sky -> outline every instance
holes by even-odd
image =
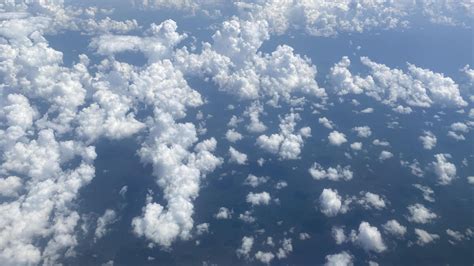
[[[474,83],[472,26],[474,7],[472,1],[456,1],[278,0],[233,1],[211,0],[123,0],[119,1],[17,0],[0,2],[0,265],[473,265],[474,261]]]

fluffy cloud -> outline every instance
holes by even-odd
[[[393,154],[391,152],[387,151],[383,150],[385,151],[381,151],[381,152],[378,159],[381,161],[383,161],[389,159],[393,157]]]
[[[456,166],[448,161],[448,159],[452,157],[448,154],[436,154],[435,157],[436,161],[432,162],[433,169],[438,179],[438,183],[442,185],[446,185],[451,184],[452,180],[456,178]]]
[[[373,251],[379,253],[385,251],[386,247],[381,236],[381,234],[377,228],[372,226],[366,222],[361,222],[359,227],[358,234],[354,235],[353,240],[357,244],[361,246],[364,250],[369,251]]]
[[[434,148],[436,146],[437,140],[436,136],[431,132],[429,131],[425,131],[423,135],[419,137],[420,141],[421,141],[424,148],[425,149],[430,150]]]
[[[344,228],[342,227],[332,227],[331,232],[332,236],[336,243],[337,244],[339,245],[347,241],[347,237],[344,232]]]
[[[260,177],[250,174],[249,174],[245,180],[244,183],[245,184],[255,188],[256,187],[267,182],[269,179],[269,177],[264,176]]]
[[[345,136],[346,135],[337,131],[333,131],[328,135],[328,139],[331,145],[339,146],[346,142],[347,142],[347,140]]]
[[[115,211],[110,209],[107,209],[102,216],[97,219],[97,226],[94,234],[95,238],[95,239],[99,239],[103,237],[107,232],[107,226],[108,226],[116,221],[117,217],[117,215]]]
[[[325,117],[321,117],[323,118],[319,118],[318,121],[321,124],[325,127],[329,129],[333,129],[334,125],[334,123],[332,121]]]
[[[242,139],[243,138],[242,135],[233,129],[229,129],[226,133],[226,139],[230,142],[234,143]]]
[[[216,219],[231,219],[232,217],[232,211],[225,207],[220,207],[218,212],[214,215]]]
[[[367,192],[363,194],[363,196],[358,201],[358,203],[362,205],[364,208],[369,209],[375,209],[379,210],[385,208],[386,206],[385,200],[380,196],[380,195],[369,192]]]
[[[399,237],[403,237],[406,233],[407,230],[405,226],[401,225],[398,221],[393,219],[388,221],[383,225],[383,229],[388,233]]]
[[[330,217],[335,216],[339,213],[343,213],[347,212],[348,208],[346,204],[343,204],[342,197],[338,194],[337,190],[327,189],[323,189],[323,190],[319,198],[320,208],[321,212],[327,216]]]
[[[263,205],[267,205],[270,203],[271,197],[269,193],[267,192],[255,193],[251,192],[247,195],[246,200],[246,201],[252,205],[252,206]]]
[[[330,167],[326,169],[325,169],[320,165],[316,161],[308,171],[313,178],[317,180],[326,179],[326,178],[333,181],[338,181],[343,180],[347,181],[352,179],[353,177],[353,173],[351,170],[350,166],[341,167],[340,165],[337,165],[336,168]]]
[[[300,128],[298,132],[295,131],[296,122],[301,119],[298,113],[291,113],[280,119],[280,124],[279,126],[280,130],[280,134],[273,134],[269,136],[265,135],[262,135],[257,138],[256,144],[261,148],[271,153],[279,155],[280,159],[297,159],[300,153],[304,143],[304,138],[311,136],[311,128],[307,127]]]
[[[252,237],[244,236],[242,239],[241,247],[236,251],[237,255],[240,257],[248,258],[249,256],[249,254],[253,246],[254,242],[254,238]]]
[[[372,134],[370,127],[366,126],[360,126],[358,127],[354,127],[352,130],[356,132],[358,137],[365,138],[367,138],[371,136]]]
[[[229,153],[230,159],[229,157],[229,162],[235,163],[241,165],[246,163],[247,161],[247,155],[238,151],[232,147],[229,148]]]
[[[423,205],[418,203],[413,205],[408,206],[408,208],[410,215],[407,219],[412,222],[424,224],[429,223],[434,219],[436,219],[438,216]]]
[[[362,77],[351,73],[349,69],[350,61],[347,57],[343,57],[341,61],[331,68],[329,78],[335,90],[339,95],[364,93],[385,104],[398,107],[400,103],[415,107],[427,108],[434,104],[444,107],[465,107],[467,104],[461,96],[458,85],[450,78],[446,77],[442,74],[433,72],[427,69],[420,68],[408,63],[408,73],[398,69],[391,69],[385,65],[376,63],[365,57],[361,57],[362,64],[369,68],[369,75]]]
[[[439,235],[435,234],[428,233],[427,231],[421,229],[415,228],[415,233],[417,237],[417,244],[421,246],[423,246],[430,243],[435,241],[440,238]]]
[[[259,251],[255,253],[255,258],[261,262],[268,265],[273,260],[275,256],[274,254],[270,252],[265,252]]]
[[[353,266],[354,264],[353,265],[354,256],[353,256],[349,253],[345,251],[343,251],[343,252],[326,256],[326,263],[323,265],[328,266]]]

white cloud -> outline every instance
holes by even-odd
[[[237,255],[240,257],[248,258],[249,256],[249,254],[253,246],[254,242],[254,238],[252,237],[244,236],[242,239],[241,247],[236,251]]]
[[[390,143],[388,141],[378,140],[380,139],[375,139],[372,143],[373,145],[386,147],[390,146]]]
[[[345,251],[343,251],[343,252],[326,256],[326,261],[325,266],[351,266],[355,265],[353,263],[354,257],[349,253]]]
[[[369,192],[365,192],[367,193],[363,194],[363,197],[358,200],[358,203],[361,204],[364,208],[368,209],[372,209],[373,208],[378,210],[382,209],[386,207],[386,204],[384,200],[380,195]]]
[[[417,244],[421,246],[423,246],[430,243],[435,241],[440,238],[439,235],[435,234],[428,233],[427,231],[420,229],[416,228],[414,229],[416,236],[417,234]]]
[[[248,185],[255,188],[256,187],[267,182],[270,178],[265,176],[260,177],[250,174],[249,174],[245,180],[244,183],[246,185]]]
[[[343,180],[347,181],[352,179],[353,177],[353,173],[351,170],[350,166],[341,167],[340,165],[337,165],[336,168],[330,167],[326,169],[324,169],[321,165],[316,162],[315,162],[309,170],[308,170],[312,177],[317,180],[326,179],[326,178],[332,181],[338,181]]]
[[[339,227],[333,226],[331,230],[331,232],[332,236],[336,243],[337,244],[339,245],[347,241],[347,237],[344,232],[344,228],[343,227]]]
[[[370,127],[366,126],[361,126],[357,127],[354,127],[352,130],[356,132],[357,132],[357,136],[363,138],[367,138],[371,136],[372,134]]]
[[[311,134],[311,128],[307,127],[300,128],[300,130],[295,133],[295,128],[297,121],[301,120],[299,114],[295,113],[289,113],[284,118],[280,118],[280,122],[279,126],[280,130],[279,134],[273,134],[269,136],[265,135],[262,135],[257,138],[256,145],[268,152],[279,155],[280,159],[297,159],[301,152],[304,142],[304,138],[308,138]]]
[[[364,250],[369,251],[373,251],[378,253],[382,252],[387,249],[384,243],[380,233],[377,227],[372,227],[369,223],[365,222],[361,222],[358,233],[354,237],[354,242],[361,246]]]
[[[214,215],[216,219],[231,219],[232,217],[232,211],[225,207],[220,207],[217,213]]]
[[[437,140],[436,136],[431,132],[429,131],[425,131],[423,135],[419,137],[420,141],[421,141],[424,148],[425,149],[430,150],[434,148],[436,146]]]
[[[458,85],[450,78],[446,77],[442,74],[433,72],[427,69],[419,68],[411,64],[407,65],[408,70],[407,72],[397,69],[391,69],[385,65],[376,63],[365,57],[361,57],[362,64],[369,68],[369,74],[365,77],[354,75],[349,71],[350,61],[347,57],[343,57],[341,61],[331,68],[329,78],[335,89],[339,95],[364,93],[385,104],[393,106],[398,106],[400,102],[410,106],[416,107],[427,108],[434,104],[444,107],[465,107],[467,104],[461,96]]]
[[[332,121],[325,117],[321,117],[323,118],[319,118],[318,121],[321,124],[325,127],[329,129],[333,129],[334,125],[334,123]]]
[[[402,237],[406,234],[407,230],[405,226],[402,225],[396,220],[393,219],[388,221],[383,225],[383,229],[388,233],[394,235],[398,237]]]
[[[196,234],[198,235],[202,235],[209,232],[209,230],[210,224],[208,223],[202,223],[197,225],[196,226]]]
[[[419,184],[414,184],[413,186],[418,189],[423,193],[423,197],[426,201],[431,202],[435,202],[435,200],[433,196],[434,194],[434,192],[430,187],[421,185]]]
[[[284,238],[281,244],[281,248],[279,248],[277,253],[276,254],[277,258],[280,259],[287,258],[292,251],[293,251],[292,240],[291,238]]]
[[[423,205],[418,203],[407,207],[410,213],[410,216],[406,218],[411,222],[419,223],[424,224],[429,223],[434,219],[438,218],[438,216]]]
[[[382,151],[381,152],[378,159],[381,161],[383,161],[389,159],[393,157],[393,154],[391,152],[384,150]]]
[[[256,259],[265,264],[270,264],[272,260],[273,260],[275,256],[274,254],[270,252],[266,252],[258,251],[257,253],[256,251],[255,257]]]
[[[320,209],[322,213],[329,217],[335,216],[339,213],[343,213],[347,212],[348,207],[342,202],[342,197],[338,194],[337,190],[327,189],[323,189],[323,190],[319,198],[320,205]]]
[[[331,145],[339,146],[346,142],[347,142],[347,140],[344,134],[337,131],[333,131],[328,135],[328,139]]]
[[[0,178],[0,195],[4,197],[17,197],[18,193],[22,186],[22,183],[20,178],[16,176],[10,176],[6,178]]]
[[[351,149],[356,150],[361,150],[363,145],[361,142],[355,142],[350,145]]]
[[[252,212],[250,211],[246,211],[242,214],[239,214],[239,219],[245,222],[246,223],[254,223],[256,220],[256,218],[252,216]]]
[[[245,164],[247,161],[247,155],[238,151],[232,147],[229,148],[229,153],[230,159],[229,157],[229,162],[235,163],[241,165]]]
[[[438,179],[438,183],[441,185],[447,185],[451,183],[456,177],[456,166],[448,161],[448,159],[452,157],[448,154],[436,154],[434,156],[436,160],[437,161],[432,162],[433,169]]]
[[[256,193],[250,192],[246,197],[246,202],[250,203],[252,206],[263,205],[267,205],[270,203],[271,197],[269,193],[267,192]]]
[[[115,211],[111,209],[107,209],[102,216],[97,219],[97,226],[94,234],[95,238],[94,239],[96,240],[101,238],[107,233],[108,229],[107,227],[116,222],[117,216],[116,212]]]
[[[242,135],[233,129],[229,129],[226,133],[226,139],[230,142],[234,143],[242,139],[243,138]]]

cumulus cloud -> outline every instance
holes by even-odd
[[[254,238],[251,236],[245,236],[242,238],[242,242],[240,247],[236,252],[239,257],[249,258],[249,255],[253,246],[254,242]]]
[[[420,141],[421,141],[424,148],[425,149],[430,150],[434,148],[436,146],[437,140],[436,136],[431,132],[429,131],[425,131],[423,135],[419,137]]]
[[[259,177],[251,174],[249,174],[245,180],[244,183],[246,185],[248,185],[255,188],[256,187],[267,182],[270,178],[266,176]]]
[[[102,216],[97,219],[97,226],[94,235],[96,240],[101,238],[107,233],[108,229],[107,227],[114,223],[117,219],[117,215],[115,211],[111,209],[107,209]]]
[[[358,126],[360,127],[355,127],[351,129],[356,132],[358,137],[365,138],[367,138],[371,136],[372,135],[372,131],[371,131],[370,127],[366,126]]]
[[[232,147],[229,148],[229,153],[230,159],[229,157],[229,162],[235,163],[241,165],[245,164],[247,161],[247,155],[238,151]]]
[[[384,150],[382,151],[381,152],[378,159],[381,161],[383,161],[389,159],[393,157],[393,154],[391,152]]]
[[[393,219],[388,221],[382,226],[385,231],[386,232],[393,235],[398,237],[402,237],[406,234],[407,230],[405,226],[402,225],[396,220]]]
[[[353,177],[353,173],[351,170],[350,166],[340,167],[342,166],[338,165],[335,168],[331,167],[325,169],[318,163],[316,161],[308,171],[313,178],[317,180],[326,179],[326,178],[332,181],[338,181],[343,180],[347,181],[352,179]]]
[[[214,215],[216,219],[231,219],[232,217],[233,212],[227,208],[225,207],[220,207],[217,213]]]
[[[429,223],[433,220],[437,218],[438,218],[438,216],[423,205],[418,203],[414,204],[407,207],[408,209],[410,214],[411,215],[406,218],[411,222],[412,222],[424,224]]]
[[[368,68],[370,74],[365,77],[354,75],[350,72],[349,67],[351,62],[348,57],[343,57],[341,61],[332,67],[330,71],[329,78],[337,94],[341,95],[350,94],[359,94],[363,93],[385,104],[392,106],[400,106],[400,103],[414,107],[427,108],[434,104],[443,107],[463,107],[468,104],[461,96],[458,85],[450,78],[438,73],[409,64],[407,72],[397,69],[391,69],[385,65],[376,63],[365,57],[361,57],[362,64]]]
[[[377,227],[372,226],[367,222],[360,222],[358,233],[353,236],[353,241],[367,251],[371,251],[379,253],[385,251],[387,248]]]
[[[337,244],[339,245],[347,241],[348,240],[343,227],[339,227],[333,226],[331,230],[331,234],[336,243]]]
[[[270,252],[265,252],[259,251],[255,253],[255,258],[261,262],[268,265],[268,264],[272,263],[271,262],[275,257],[275,255],[274,254]]]
[[[385,201],[382,196],[369,192],[365,192],[367,193],[363,193],[363,195],[358,201],[358,203],[362,205],[365,209],[376,209],[378,210],[383,209],[387,206],[386,205]]]
[[[343,252],[326,256],[326,263],[323,265],[328,266],[353,266],[354,264],[353,265],[354,256],[349,253],[345,251],[343,251]]]
[[[301,120],[300,115],[296,113],[291,113],[280,119],[280,125],[279,123],[280,133],[278,134],[273,134],[269,136],[265,135],[262,135],[257,138],[256,145],[268,152],[279,155],[280,159],[297,159],[300,153],[304,143],[304,139],[311,136],[311,128],[307,127],[300,128],[298,132],[295,132],[295,128],[297,121]]]
[[[328,136],[329,143],[332,145],[339,146],[348,141],[347,140],[344,134],[337,131],[332,131]]]
[[[267,192],[256,193],[250,192],[247,196],[245,200],[253,206],[263,205],[267,205],[270,203],[271,197],[269,193]]]
[[[319,118],[318,121],[321,124],[325,127],[329,129],[333,129],[334,125],[334,123],[332,121],[325,117],[321,117],[323,118]]]
[[[361,150],[363,145],[361,142],[355,142],[350,145],[351,149],[358,151],[356,150]]]
[[[226,133],[226,139],[230,142],[234,143],[242,139],[243,138],[242,135],[233,129],[229,129]]]
[[[456,177],[456,171],[457,173],[456,166],[452,163],[448,162],[448,159],[452,157],[448,154],[436,154],[434,156],[436,160],[436,161],[432,162],[433,169],[438,179],[438,183],[441,185],[447,185],[451,183]]]
[[[435,241],[440,238],[439,235],[435,234],[428,233],[428,232],[422,229],[415,228],[414,230],[417,237],[417,241],[416,243],[421,246],[423,246],[430,243]]]
[[[321,212],[327,216],[330,217],[335,216],[339,213],[343,213],[347,212],[348,208],[348,206],[342,201],[342,197],[339,195],[337,190],[329,189],[323,189],[323,190],[319,198],[320,208]]]

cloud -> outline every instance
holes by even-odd
[[[331,145],[339,146],[346,142],[347,142],[347,140],[344,134],[337,131],[333,131],[328,135],[328,139]]]
[[[356,132],[357,132],[357,136],[363,138],[367,138],[371,136],[372,134],[370,127],[366,126],[358,126],[360,127],[355,127],[351,129]]]
[[[329,129],[333,129],[334,125],[334,123],[330,120],[325,117],[321,117],[323,118],[319,118],[318,121],[321,124],[325,127]]]
[[[245,180],[244,183],[246,185],[248,185],[255,188],[256,187],[267,182],[270,178],[265,176],[260,177],[250,174],[249,174]]]
[[[300,128],[298,132],[295,132],[295,128],[297,121],[301,120],[300,115],[296,113],[289,113],[284,118],[280,118],[280,122],[279,126],[280,130],[279,134],[273,134],[269,136],[265,135],[262,135],[257,138],[256,145],[268,152],[279,155],[280,159],[286,160],[289,159],[297,159],[301,152],[304,143],[304,139],[311,136],[311,128],[307,127]]]
[[[236,251],[237,255],[237,256],[247,258],[249,258],[249,254],[253,246],[254,242],[254,238],[250,236],[244,236],[242,239],[241,247]]]
[[[369,192],[366,192],[367,193],[363,194],[363,197],[358,200],[358,203],[362,205],[365,209],[375,209],[379,210],[383,209],[387,206],[386,205],[385,201],[380,195]]]
[[[229,129],[226,133],[226,139],[230,142],[234,143],[242,139],[243,138],[242,135],[233,129]]]
[[[421,185],[419,184],[414,184],[413,186],[419,190],[423,193],[423,197],[426,201],[431,202],[435,202],[434,196],[434,192],[430,187]]]
[[[350,166],[341,167],[340,165],[337,165],[336,168],[330,167],[326,169],[325,169],[320,165],[316,161],[308,171],[313,178],[317,180],[326,179],[326,178],[332,181],[338,181],[343,180],[347,181],[352,179],[353,177],[353,173],[351,170]]]
[[[452,180],[456,178],[456,166],[448,161],[448,159],[452,157],[448,154],[437,154],[433,156],[435,157],[436,161],[432,162],[433,169],[438,179],[438,183],[441,185],[446,185],[451,184]]]
[[[229,150],[229,155],[230,157],[229,162],[235,163],[241,165],[245,164],[247,161],[247,155],[238,151],[232,147],[230,147]]]
[[[423,69],[411,64],[406,65],[409,71],[405,72],[399,69],[391,69],[385,65],[376,63],[365,57],[361,57],[361,63],[369,69],[369,74],[365,77],[354,75],[349,71],[350,61],[347,57],[343,57],[341,61],[332,67],[329,75],[329,79],[335,90],[338,95],[355,94],[359,94],[363,93],[387,105],[399,107],[401,103],[414,107],[428,108],[434,104],[443,107],[464,107],[468,104],[461,96],[458,85],[450,78],[446,77],[442,74],[433,72],[427,69]]]
[[[289,255],[293,250],[292,239],[290,238],[287,238],[283,239],[281,248],[279,248],[277,253],[276,254],[277,258],[279,259],[283,259],[288,257]]]
[[[217,213],[214,215],[216,219],[231,219],[232,217],[233,211],[232,211],[225,207],[220,207]]]
[[[267,205],[270,203],[271,197],[269,193],[267,192],[255,193],[251,192],[247,195],[246,200],[246,202],[250,203],[253,206],[263,205]]]
[[[418,203],[407,207],[411,215],[406,218],[411,222],[419,223],[424,224],[429,223],[434,219],[438,218],[438,216],[423,205]]]
[[[275,256],[274,254],[270,252],[265,252],[259,251],[255,254],[255,258],[261,262],[268,265],[269,264],[270,264],[272,260],[273,260]]]
[[[387,248],[384,243],[380,233],[377,228],[372,226],[366,222],[361,222],[358,233],[354,236],[353,241],[367,251],[373,251],[379,253],[385,251]]]
[[[350,145],[351,149],[356,150],[361,150],[363,145],[361,142],[355,142]]]
[[[417,234],[417,244],[421,246],[423,246],[430,243],[435,241],[440,238],[439,235],[435,234],[431,234],[426,231],[421,229],[416,228],[414,229],[416,236]]]
[[[96,240],[101,238],[106,234],[108,230],[107,227],[117,221],[117,215],[115,211],[111,209],[107,209],[102,216],[100,216],[97,220],[97,226],[94,234],[95,238],[94,239]]]
[[[383,161],[389,159],[393,157],[393,154],[391,152],[383,150],[382,152],[381,150],[381,152],[378,159],[381,161]]]
[[[337,244],[339,245],[344,243],[348,240],[347,237],[344,232],[344,228],[343,227],[339,227],[333,226],[331,230],[331,234],[336,243]]]
[[[388,221],[382,226],[385,231],[386,232],[393,235],[398,237],[402,237],[406,234],[407,230],[406,227],[400,224],[399,223],[399,222],[393,219]]]
[[[343,252],[326,256],[326,263],[323,265],[328,266],[353,266],[354,264],[353,265],[354,256],[349,253],[345,251],[343,251]]]
[[[337,190],[327,189],[323,189],[323,190],[319,198],[320,208],[321,212],[327,216],[330,217],[336,216],[339,213],[343,213],[347,212],[348,208],[346,204],[343,204],[342,199],[342,197],[338,194]]]
[[[419,138],[423,145],[424,149],[429,150],[433,149],[436,146],[437,140],[436,136],[431,132],[429,131],[425,131],[423,136],[420,136]]]

